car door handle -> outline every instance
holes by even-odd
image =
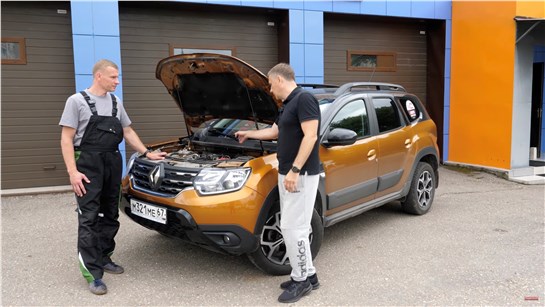
[[[405,146],[406,148],[410,148],[412,144],[411,140],[410,139],[406,139],[405,142]]]
[[[376,155],[376,150],[373,149],[369,151],[367,155],[368,160],[370,160],[370,161],[375,159]]]

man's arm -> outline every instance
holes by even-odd
[[[293,165],[300,169],[301,169],[306,162],[318,138],[317,133],[318,126],[319,120],[309,120],[301,123],[301,127],[303,131],[304,135],[296,157],[293,163]],[[291,192],[295,192],[297,189],[298,173],[294,173],[290,170],[286,176],[284,180],[284,185],[287,191]]]
[[[83,183],[83,179],[86,183],[90,183],[90,181],[85,175],[81,173],[77,170],[75,156],[73,141],[76,131],[76,129],[71,127],[63,126],[61,134],[61,147],[63,158],[65,164],[70,178],[70,182],[74,192],[79,197],[80,197],[87,193]]]
[[[254,139],[263,140],[270,140],[278,138],[278,127],[275,122],[272,127],[264,129],[256,130],[237,131],[234,136],[237,137],[239,141],[239,143],[243,143],[245,141],[250,138]]]
[[[140,139],[136,132],[132,129],[133,128],[129,126],[123,128],[124,137],[126,141],[133,149],[141,154],[145,153],[147,158],[153,160],[162,160],[166,157],[166,152],[152,152],[146,153],[147,150],[147,149]]]

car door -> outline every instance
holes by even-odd
[[[326,216],[373,199],[377,188],[377,156],[378,142],[371,132],[368,113],[368,107],[363,99],[356,99],[346,103],[326,119],[326,126],[322,141],[327,140],[328,133],[337,128],[342,128],[354,131],[357,135],[356,143],[350,145],[327,147],[322,144],[320,148],[320,156],[325,173],[325,187],[327,202],[327,209]]]
[[[413,139],[411,133],[411,127],[407,125],[403,116],[393,98],[385,96],[381,97],[372,97],[373,110],[375,114],[378,127],[378,133],[377,137],[378,147],[377,157],[378,163],[378,186],[376,196],[378,198],[401,190],[410,172],[410,164],[411,156],[414,156]]]

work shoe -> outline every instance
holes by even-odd
[[[122,266],[118,265],[113,262],[109,262],[103,266],[104,271],[111,274],[120,274],[124,272],[124,268]]]
[[[100,279],[95,279],[95,280],[89,283],[89,289],[93,294],[98,295],[102,295],[107,293],[107,287],[104,282]]]
[[[312,286],[312,289],[315,290],[319,288],[320,284],[318,280],[317,274],[316,273],[314,274],[308,277],[308,278]],[[294,282],[293,279],[291,279],[282,283],[281,282],[280,288],[284,290],[286,290],[289,286],[290,284]]]
[[[302,297],[312,291],[312,285],[309,280],[309,277],[304,281],[299,282],[297,281],[292,281],[286,290],[278,297],[278,301],[282,303],[293,303],[298,301]]]

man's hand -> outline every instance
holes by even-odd
[[[90,180],[83,174],[78,171],[74,171],[76,172],[70,174],[70,180],[73,190],[78,197],[82,197],[86,192],[83,181],[87,182],[85,183],[90,183]]]
[[[242,143],[248,139],[249,138],[248,134],[251,132],[248,130],[244,131],[239,131],[235,132],[234,136],[238,139],[239,143]]]
[[[158,151],[154,151],[150,152],[147,152],[145,157],[151,160],[164,160],[167,154],[166,152]]]
[[[297,188],[297,184],[299,175],[298,173],[294,173],[290,170],[286,176],[285,175],[283,183],[286,190],[291,193],[299,192]]]

